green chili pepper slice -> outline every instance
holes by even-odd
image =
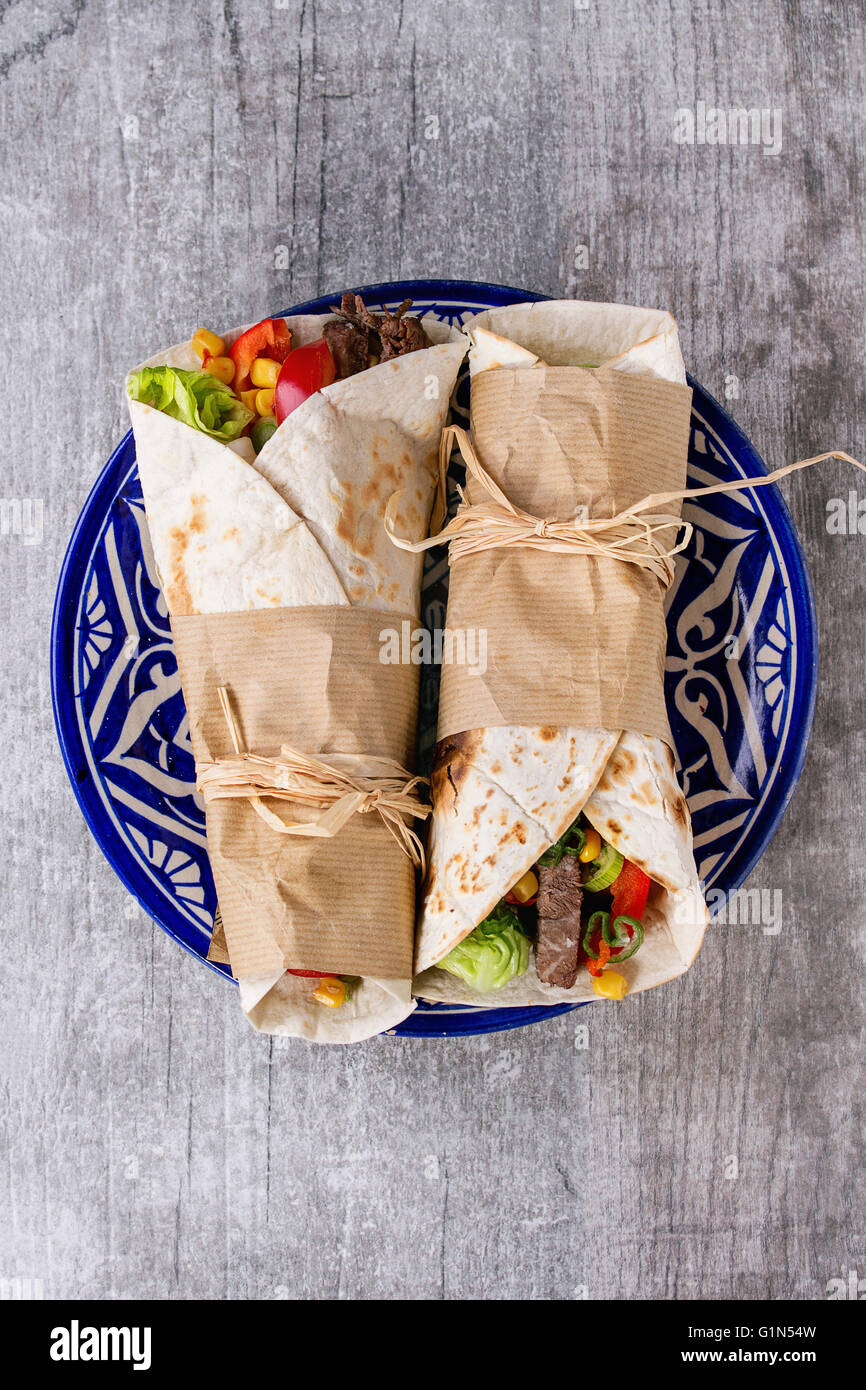
[[[644,939],[644,929],[642,923],[637,919],[626,914],[621,914],[616,917],[612,924],[603,927],[603,936],[610,946],[620,952],[615,956],[611,956],[611,961],[621,962],[633,956],[642,944]],[[632,927],[632,937],[628,937],[626,927]]]
[[[538,863],[547,866],[557,866],[565,854],[574,856],[579,854],[587,838],[577,823],[567,829],[563,836],[546,850],[539,858]],[[572,842],[576,836],[576,843]]]
[[[586,836],[583,830],[578,826],[573,826],[568,834],[568,841],[564,847],[563,853],[575,857],[579,856],[586,843]]]
[[[593,948],[592,939],[599,930],[603,937],[608,930],[609,918],[610,914],[606,911],[596,910],[589,917],[582,943],[586,955],[593,960],[599,959],[599,952]]]

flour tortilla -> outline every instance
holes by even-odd
[[[395,520],[397,532],[413,542],[426,536],[440,438],[456,376],[468,345],[462,335],[432,318],[423,319],[429,337],[440,340],[427,349],[384,362],[360,374],[332,384],[303,403],[265,445],[255,462],[258,470],[288,504],[302,513],[332,564],[352,605],[403,612],[418,612],[423,558],[393,546],[383,527],[385,507],[395,491],[403,494]]]
[[[575,986],[566,991],[540,982],[532,953],[529,970],[499,991],[483,996],[435,965],[484,918],[582,811],[603,836],[654,880],[645,919],[646,941],[632,959],[617,966],[635,993],[680,975],[694,961],[706,927],[707,913],[694,861],[688,808],[676,780],[672,755],[663,741],[620,730],[510,728],[474,730],[446,739],[439,745],[432,783],[433,814],[427,874],[417,936],[415,994],[429,999],[502,1006],[597,999],[588,972],[582,968]],[[674,320],[665,312],[563,300],[486,311],[464,325],[470,341],[470,373],[506,367],[533,368],[538,361],[554,365],[599,365],[685,383],[685,373]]]
[[[413,539],[425,536],[435,479],[438,441],[466,343],[460,334],[430,317],[423,322],[436,346],[382,364],[316,394],[285,421],[253,462],[242,444],[226,445],[143,403],[129,400],[138,465],[156,560],[170,615],[242,611],[267,607],[353,605],[416,613],[420,598],[420,562],[387,543],[381,520],[390,494],[404,488],[406,495],[400,524]],[[396,1025],[415,1008],[408,981],[361,979],[344,1007],[331,1010],[310,999],[310,982],[281,974],[240,982],[243,1009],[257,1029],[322,1042],[357,1042]],[[201,365],[189,341],[165,350],[142,365],[198,370]],[[287,317],[294,347],[318,339],[330,315]],[[243,331],[243,327],[222,334],[228,348]]]
[[[170,615],[240,611],[269,606],[285,607],[322,604],[348,605],[349,600],[336,572],[309,527],[256,470],[228,446],[142,402],[130,401],[138,462],[154,553]]]

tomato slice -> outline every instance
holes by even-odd
[[[251,366],[257,357],[264,356],[283,363],[291,350],[291,334],[284,319],[265,319],[243,333],[228,351],[235,364],[235,373],[232,385],[236,393],[249,388]]]
[[[287,970],[286,973],[295,976],[307,978],[327,978],[334,972],[325,972],[305,970]]]
[[[278,425],[303,402],[322,388],[334,381],[336,374],[335,362],[324,338],[296,348],[288,354],[284,361],[275,389],[274,407]]]

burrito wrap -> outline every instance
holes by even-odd
[[[595,998],[586,971],[568,991],[541,983],[532,957],[528,971],[488,997],[434,966],[487,915],[510,888],[583,812],[600,833],[653,878],[642,950],[618,967],[633,991],[650,987],[685,971],[699,949],[707,918],[692,852],[688,810],[676,778],[662,691],[664,648],[663,591],[656,579],[623,562],[514,547],[461,558],[453,567],[448,627],[492,625],[485,675],[443,667],[439,740],[432,781],[433,823],[416,950],[416,994],[432,999],[509,1005]],[[582,503],[592,515],[611,515],[651,492],[685,486],[688,398],[674,320],[656,311],[562,301],[488,311],[465,324],[468,333],[481,329],[471,353],[473,434],[480,460],[513,502],[538,516],[565,519]],[[479,501],[479,484],[471,482],[468,497]],[[594,362],[602,371],[575,370]]]
[[[447,626],[457,631],[473,627],[486,632],[486,671],[454,664],[443,678],[438,721],[439,738],[471,728],[542,723],[565,727],[579,710],[584,727],[633,728],[672,743],[662,688],[667,636],[659,581],[652,572],[608,557],[513,546],[462,556],[451,565]],[[612,516],[648,494],[681,488],[689,425],[691,393],[685,385],[603,369],[539,366],[530,371],[510,367],[475,376],[472,389],[472,441],[481,464],[514,505],[541,519],[569,519],[583,506],[590,517]],[[466,490],[470,504],[489,498],[479,481],[470,477]]]
[[[225,672],[224,652],[214,661],[214,633],[189,634],[197,615],[233,615],[247,632],[257,609],[276,620],[282,610],[321,608],[323,627],[344,607],[378,610],[365,640],[364,678],[377,689],[380,711],[394,706],[393,740],[402,746],[414,721],[415,675],[378,663],[377,627],[418,613],[421,559],[401,555],[384,542],[384,507],[393,490],[405,492],[399,525],[417,539],[424,535],[432,499],[438,441],[466,342],[434,318],[423,323],[434,346],[378,365],[310,396],[279,428],[251,464],[231,448],[139,401],[128,401],[154,553],[171,618],[186,623],[181,656],[186,701],[201,659],[206,673]],[[279,894],[281,875],[295,903],[305,888],[295,871],[329,842],[276,835],[245,803],[213,801],[206,810],[207,828],[243,817],[244,835],[216,834],[215,880],[222,907],[226,949],[231,960],[271,959],[264,973],[240,975],[242,1005],[256,1027],[327,1042],[359,1040],[394,1025],[412,1010],[407,966],[398,979],[365,974],[341,1009],[326,1009],[311,999],[309,981],[284,975],[285,968],[352,970],[333,966],[336,928],[332,930],[334,894],[344,887],[318,875],[309,892],[303,951],[265,912],[263,922],[250,909],[234,919],[222,899],[255,894]],[[360,935],[373,942],[380,917],[377,899],[357,893],[355,929],[341,905],[342,934],[357,965]],[[356,836],[391,860],[396,848],[377,815],[366,815],[337,836],[349,865]],[[189,343],[182,343],[143,363],[197,370],[200,365]],[[319,339],[327,316],[288,317],[294,346]],[[397,870],[401,896],[393,906],[403,922],[394,949],[403,961],[412,913],[404,913],[408,861]],[[343,661],[342,640],[318,644],[316,683],[327,688],[329,664]],[[234,663],[228,684],[261,681],[257,650],[246,650],[247,674]],[[327,962],[305,957],[316,912],[322,925]],[[212,714],[210,689],[206,703],[188,711],[198,739]],[[353,730],[329,729],[326,746],[352,751]],[[289,740],[294,721],[287,717],[285,734],[269,724],[265,741]],[[262,854],[262,881],[251,871],[252,836]],[[286,819],[305,818],[291,803],[269,802]],[[285,661],[311,662],[307,646],[283,653]],[[244,328],[222,334],[228,348]],[[336,616],[334,634],[344,633],[345,619]],[[236,707],[241,726],[250,712]],[[291,691],[282,691],[286,716]],[[285,918],[294,909],[284,900]]]
[[[217,687],[228,687],[244,746],[263,756],[277,756],[283,742],[328,762],[329,753],[359,756],[387,756],[412,771],[416,745],[418,666],[386,666],[379,661],[379,632],[394,622],[393,614],[358,608],[318,606],[178,617],[172,627],[196,760],[202,764],[233,753]],[[233,972],[247,978],[291,968],[316,968],[336,974],[409,979],[412,965],[415,867],[377,814],[354,815],[333,839],[280,836],[253,814],[246,799],[215,799],[207,805],[208,848],[223,917],[231,926]],[[276,799],[268,804],[285,820],[314,820],[316,811]]]

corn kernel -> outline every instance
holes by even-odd
[[[598,832],[591,827],[586,830],[586,840],[584,846],[579,852],[579,861],[585,863],[589,863],[596,859],[601,851],[601,838]]]
[[[313,998],[328,1007],[337,1008],[344,1004],[348,993],[346,984],[340,979],[336,977],[323,977],[319,982],[318,986],[313,993]]]
[[[593,991],[600,996],[615,1000],[620,1000],[624,998],[628,990],[628,984],[624,977],[615,970],[606,970],[599,976],[593,979]]]
[[[250,410],[256,412],[256,399],[259,393],[257,389],[252,389],[240,392],[241,399],[246,407]]]
[[[514,897],[519,904],[526,904],[537,895],[539,888],[539,882],[534,872],[530,870],[520,878],[510,891],[510,895]]]
[[[235,364],[229,356],[213,356],[207,355],[203,361],[202,370],[214,376],[226,385],[231,385],[235,370]]]
[[[254,386],[261,388],[274,388],[281,369],[281,364],[275,360],[264,357],[258,357],[252,364],[250,371],[250,377]]]
[[[256,392],[255,401],[255,409],[259,416],[273,416],[274,412],[274,396],[275,394],[273,389],[261,389]]]
[[[225,352],[225,344],[223,339],[204,328],[199,328],[192,338],[192,346],[201,361],[206,352],[214,357],[221,357]]]

